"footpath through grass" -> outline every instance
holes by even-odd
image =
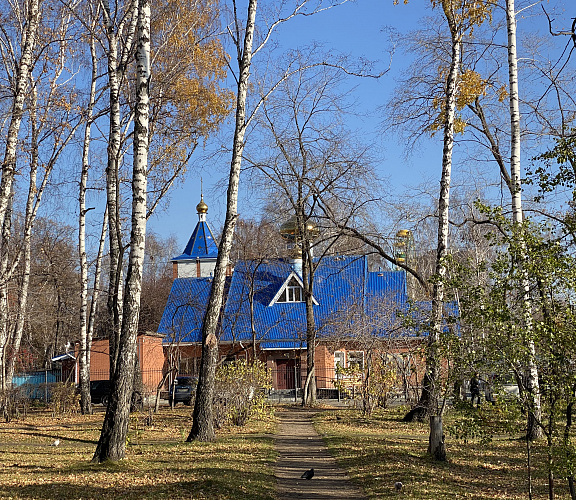
[[[448,461],[444,463],[434,462],[426,453],[428,438],[428,425],[420,423],[405,423],[401,421],[406,408],[396,408],[379,412],[370,418],[362,418],[360,412],[353,410],[342,410],[321,412],[316,415],[316,427],[342,468],[347,469],[353,481],[360,485],[371,499],[400,498],[394,488],[394,483],[399,480],[405,485],[401,497],[432,500],[455,499],[463,498],[478,500],[501,499],[528,499],[528,491],[525,442],[504,435],[484,445],[477,440],[466,443],[446,437]],[[533,500],[548,498],[545,466],[544,442],[533,445]],[[557,499],[569,499],[564,479],[557,482]],[[445,422],[450,423],[450,416],[446,416]]]
[[[153,426],[144,426],[146,414],[132,414],[127,458],[119,463],[95,464],[90,463],[96,446],[104,414],[52,417],[50,412],[34,412],[23,419],[0,425],[0,499],[100,499],[248,499],[261,500],[274,498],[275,481],[273,477],[275,456],[272,434],[275,427],[273,420],[251,422],[245,427],[220,431],[216,443],[184,443],[191,426],[191,408],[171,410],[164,408],[153,419]],[[57,438],[61,440],[58,447],[50,446]]]

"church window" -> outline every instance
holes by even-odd
[[[301,286],[295,278],[292,278],[288,283],[286,287],[281,294],[277,301],[278,303],[297,302],[303,302],[303,292]]]

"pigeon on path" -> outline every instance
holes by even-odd
[[[60,441],[61,440],[57,439],[49,446],[55,446],[55,447],[59,446],[60,442]]]
[[[311,469],[306,471],[301,475],[301,479],[305,479],[310,480],[314,475],[314,470],[313,468]]]

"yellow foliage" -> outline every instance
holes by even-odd
[[[506,100],[508,96],[509,95],[506,87],[504,86],[501,87],[501,88],[497,90],[497,93],[499,102],[504,102],[504,100]]]
[[[227,56],[220,41],[216,35],[219,6],[217,0],[197,0],[193,2],[178,0],[160,0],[156,5],[150,30],[154,35],[152,51],[154,66],[154,87],[152,91],[152,99],[159,100],[159,104],[166,106],[169,111],[166,117],[174,119],[200,136],[206,137],[222,120],[230,112],[233,94],[221,85],[226,76]]]
[[[486,95],[486,89],[488,85],[487,80],[482,79],[478,72],[471,70],[465,70],[460,76],[460,81],[458,87],[456,104],[458,109],[461,110],[467,105],[475,101],[478,97]]]
[[[492,21],[492,9],[496,4],[496,0],[431,0],[432,7],[435,8],[439,6],[443,9],[447,18],[451,21],[453,21],[461,32],[468,31],[471,35],[475,27],[480,25],[487,20]]]

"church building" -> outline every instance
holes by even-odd
[[[256,260],[239,260],[228,273],[218,334],[220,342],[221,362],[254,356],[265,362],[273,376],[274,390],[294,390],[302,387],[306,376],[306,315],[301,271],[303,264],[296,259],[262,259]],[[366,353],[375,337],[389,338],[402,330],[404,347],[395,347],[396,352],[413,349],[416,336],[402,327],[401,315],[408,307],[405,271],[369,271],[367,257],[362,255],[324,256],[318,263],[313,286],[313,305],[317,336],[315,364],[318,391],[334,391],[337,366],[344,368],[355,364],[362,368],[366,362]],[[174,281],[158,330],[164,337],[163,343],[168,363],[178,369],[180,374],[197,375],[200,362],[202,322],[210,294],[218,247],[206,218],[208,207],[202,198],[197,206],[198,222],[183,253],[172,260]]]

